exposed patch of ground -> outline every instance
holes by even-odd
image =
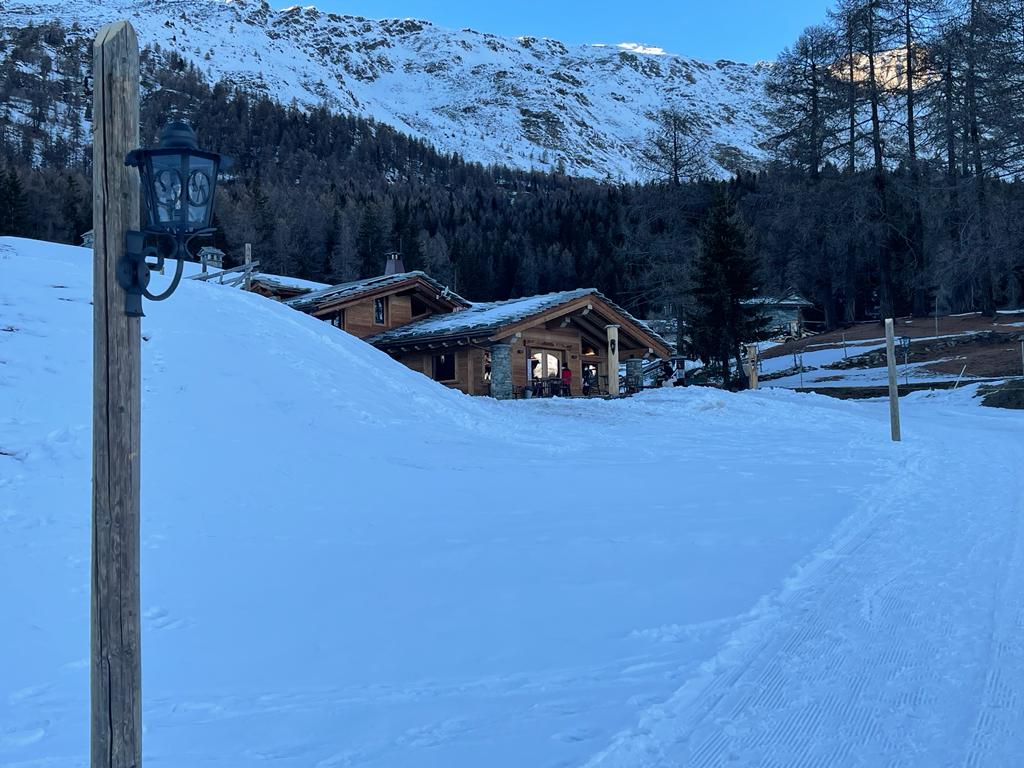
[[[980,386],[978,395],[982,398],[982,405],[993,407],[1024,410],[1024,380],[1014,380],[990,386]]]
[[[908,337],[910,341],[907,350],[897,349],[898,365],[918,364],[920,372],[934,375],[939,379],[955,379],[962,375],[966,379],[1000,378],[1024,375],[1024,359],[1022,351],[1024,340],[1024,312],[1012,314],[999,314],[995,320],[976,314],[935,318],[896,320],[896,335]],[[783,344],[763,351],[762,359],[771,359],[831,349],[846,349],[850,357],[822,366],[831,370],[878,368],[886,366],[885,349],[878,346],[884,343],[884,326],[879,323],[865,323]],[[775,378],[800,372],[795,369],[778,373]],[[819,381],[841,381],[840,377],[829,377]]]
[[[1024,331],[1024,311],[1015,313],[999,314],[995,319],[984,317],[979,313],[939,317],[937,324],[935,318],[900,318],[895,321],[895,330],[897,335],[907,336],[913,339],[988,331],[1011,333]],[[879,343],[884,343],[884,323],[872,321],[857,323],[852,326],[790,342],[763,350],[760,357],[766,359],[819,349],[850,347]]]
[[[888,397],[888,386],[851,386],[847,387],[827,386],[818,387],[810,386],[795,390],[802,392],[811,392],[841,399],[864,399],[884,397]],[[903,383],[898,384],[898,391],[900,397],[913,392],[921,391],[954,389],[958,385],[954,379],[946,381]]]

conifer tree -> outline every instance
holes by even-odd
[[[0,235],[17,235],[24,236],[28,234],[28,201],[25,191],[18,174],[13,167],[9,167],[5,175],[0,181]]]
[[[757,290],[757,261],[749,244],[746,228],[732,201],[723,191],[716,196],[701,232],[688,309],[685,314],[692,350],[706,364],[720,367],[724,388],[730,388],[730,361],[735,360],[738,373],[741,369],[741,344],[765,339],[766,319],[743,301],[756,297]],[[738,377],[742,388],[742,376]]]

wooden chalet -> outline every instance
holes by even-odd
[[[473,304],[468,308],[397,326],[366,340],[413,369],[468,394],[484,394],[503,399],[520,395],[527,387],[533,392],[557,386],[563,365],[572,372],[571,395],[584,395],[584,382],[591,382],[588,394],[618,394],[620,360],[626,363],[627,373],[640,377],[644,362],[654,358],[668,358],[674,350],[662,337],[594,289],[583,289],[503,301]]]
[[[421,271],[397,272],[378,277],[345,283],[306,293],[285,301],[286,305],[312,315],[362,339],[378,335],[390,329],[407,325],[421,319],[440,314],[445,315],[471,306],[469,302],[448,289]]]
[[[471,303],[420,271],[406,272],[396,253],[389,258],[385,275],[309,291],[285,298],[280,284],[254,280],[253,289],[283,299],[286,305],[317,317],[378,347],[406,365],[442,383],[466,393],[511,398],[526,392],[560,392],[563,365],[572,372],[571,395],[619,393],[619,361],[625,362],[628,374],[641,381],[644,361],[671,356],[673,349],[662,337],[593,288],[487,303]]]

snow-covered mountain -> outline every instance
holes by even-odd
[[[312,7],[274,10],[263,0],[14,0],[0,10],[0,26],[38,25],[56,20],[86,36],[108,21],[130,18],[143,43],[173,50],[196,63],[212,80],[223,79],[302,106],[319,105],[372,118],[471,160],[544,170],[560,168],[575,175],[631,180],[644,178],[637,151],[658,107],[677,105],[702,125],[713,167],[722,173],[756,165],[763,155],[756,145],[765,133],[763,78],[768,66],[721,61],[711,64],[635,44],[568,46],[552,39],[508,38],[469,30],[453,31],[418,20],[374,20],[320,12]]]

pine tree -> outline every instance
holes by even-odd
[[[740,371],[741,344],[765,339],[766,319],[743,302],[757,294],[757,262],[748,243],[747,230],[732,201],[725,193],[720,192],[716,197],[701,232],[688,308],[685,315],[692,350],[706,365],[716,365],[720,368],[724,388],[731,386],[730,361],[735,360]]]
[[[28,235],[28,200],[22,183],[17,173],[13,167],[9,167],[3,179],[0,179],[0,235],[8,235],[23,236]]]
[[[357,235],[357,256],[360,266],[360,277],[372,277],[382,274],[384,266],[385,253],[387,249],[383,225],[378,214],[376,205],[371,203],[366,206],[358,226]]]

